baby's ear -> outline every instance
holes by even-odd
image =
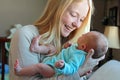
[[[81,47],[82,50],[85,50],[86,48],[86,44],[82,44]]]

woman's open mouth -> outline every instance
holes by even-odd
[[[65,25],[65,27],[66,31],[70,31],[69,32],[73,31],[73,28],[68,25]]]

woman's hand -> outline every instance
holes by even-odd
[[[14,64],[14,73],[17,75],[19,75],[19,71],[20,72],[22,68],[21,67],[18,59],[17,59]]]
[[[89,49],[88,56],[87,54],[86,59],[82,67],[80,69],[79,67],[79,72],[80,76],[81,76],[88,73],[89,71],[90,73],[97,64],[98,66],[99,61],[103,60],[105,57],[105,55],[97,59],[93,59],[92,57],[94,53],[94,50],[92,48],[90,51]]]

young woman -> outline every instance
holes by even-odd
[[[92,4],[92,0],[48,0],[48,3],[44,12],[40,19],[33,25],[29,25],[25,26],[17,31],[14,35],[11,41],[10,53],[9,57],[10,73],[10,80],[36,80],[40,79],[39,74],[37,74],[34,76],[16,76],[14,73],[14,64],[16,59],[19,59],[21,67],[24,67],[41,62],[46,56],[47,55],[43,53],[37,54],[35,53],[30,51],[30,45],[33,38],[34,37],[40,34],[41,36],[40,41],[40,45],[45,44],[51,44],[55,46],[57,50],[57,55],[61,51],[62,47],[66,42],[70,41],[75,43],[77,41],[78,37],[84,33],[89,32],[90,26],[91,17],[93,8]],[[75,73],[77,74],[69,77],[67,77],[63,75],[60,78],[67,80],[71,78],[71,80],[73,80],[73,76],[74,77],[78,78],[75,80],[79,80],[79,76],[76,76],[79,74],[81,75],[86,72],[92,69],[103,57],[99,59],[93,59],[91,58],[94,52],[93,49],[90,49],[90,54],[85,58],[87,58],[83,66],[79,69],[79,73]],[[53,77],[50,79],[55,80],[59,77]],[[47,49],[43,47],[45,51]],[[90,65],[91,63],[91,66],[87,66]]]

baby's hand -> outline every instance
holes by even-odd
[[[71,46],[73,44],[71,42],[67,42],[64,44],[64,48],[67,48]]]
[[[60,60],[56,62],[55,65],[56,68],[63,68],[64,66],[64,61],[62,60]]]

